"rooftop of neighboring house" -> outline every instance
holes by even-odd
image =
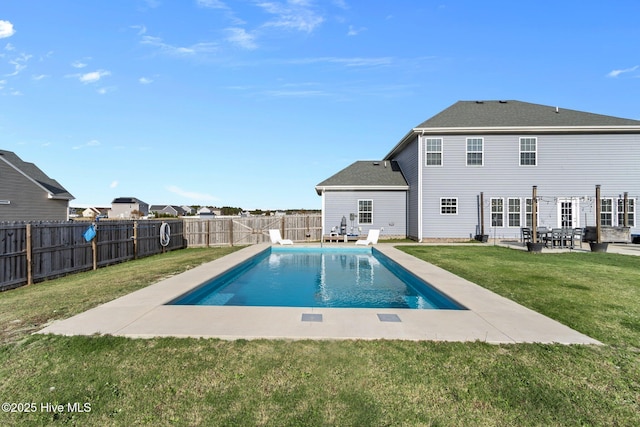
[[[112,204],[135,204],[139,203],[146,204],[146,203],[134,197],[118,197],[120,198],[115,198],[112,202]]]
[[[32,163],[25,162],[14,153],[10,151],[0,150],[0,160],[3,160],[38,185],[45,191],[50,194],[52,198],[61,199],[73,200],[74,198],[65,188],[54,179],[49,177],[40,169],[36,165]]]

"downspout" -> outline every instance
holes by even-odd
[[[418,142],[417,144],[418,150],[417,156],[418,162],[418,181],[417,185],[418,197],[418,242],[421,243],[423,242],[423,181],[423,163],[422,152],[423,154],[422,146],[423,142],[420,134],[417,138]]]
[[[320,235],[321,245],[322,245],[325,233],[325,189],[322,189],[321,198],[321,237]]]

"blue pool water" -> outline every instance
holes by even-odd
[[[397,308],[426,309],[465,309],[375,249],[369,248],[294,248],[271,247],[210,281],[169,303],[173,305],[257,306],[304,307]]]

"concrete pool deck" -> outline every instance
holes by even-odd
[[[80,335],[105,334],[141,338],[170,336],[177,337],[202,337],[227,339],[386,339],[448,341],[479,341],[491,343],[532,343],[597,344],[601,343],[564,325],[433,265],[400,251],[391,244],[379,244],[374,247],[469,309],[467,310],[365,309],[285,307],[187,306],[163,305],[189,290],[224,272],[238,263],[266,249],[267,244],[246,247],[227,256],[200,266],[99,306],[73,317],[55,322],[38,332],[43,334]]]

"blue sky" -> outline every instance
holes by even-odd
[[[640,3],[636,0],[493,1],[249,0],[2,0],[0,7],[0,149],[12,151],[28,162],[33,162],[75,196],[73,206],[109,206],[114,197],[133,196],[151,204],[235,206],[250,209],[321,208],[314,186],[354,161],[383,158],[410,129],[459,100],[512,99],[640,120]]]

